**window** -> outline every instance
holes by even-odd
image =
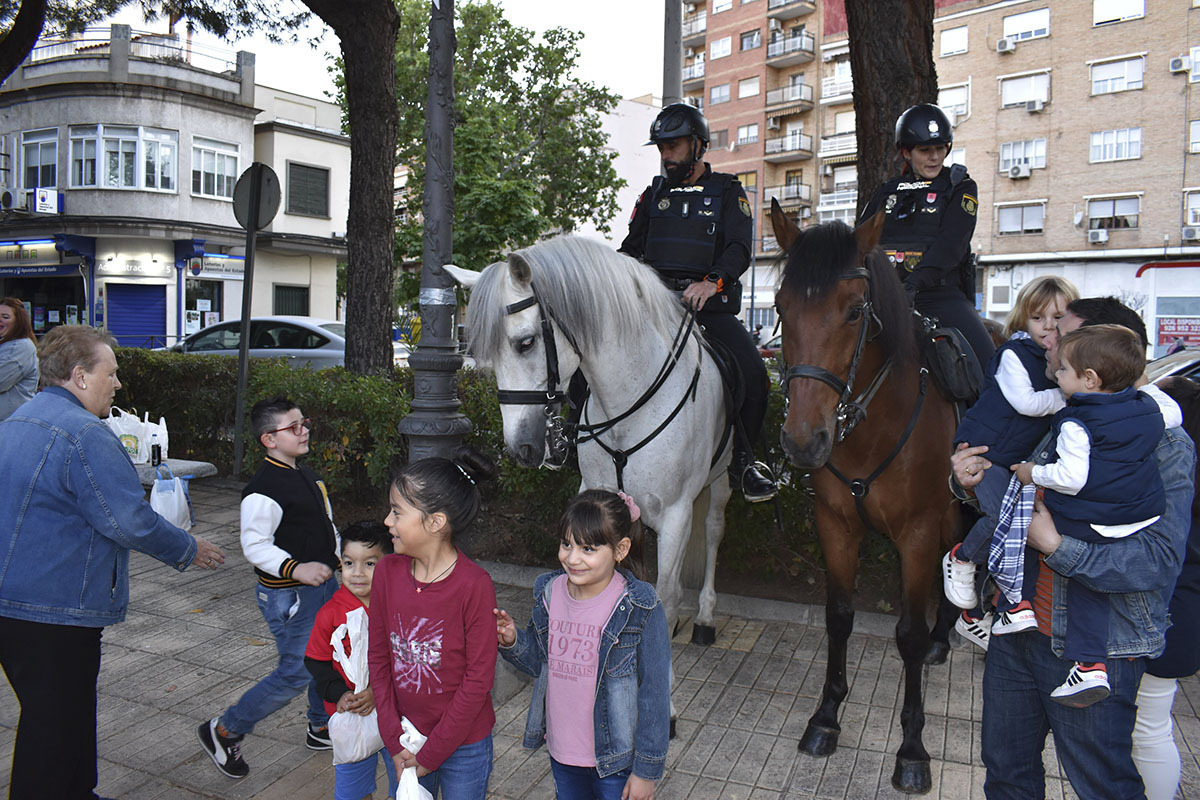
[[[288,184],[287,191],[287,213],[329,218],[329,169],[288,162],[287,167]]]
[[[836,113],[834,119],[835,134],[854,133],[856,129],[856,118],[853,110]]]
[[[96,125],[82,125],[69,127],[71,167],[70,186],[80,188],[133,189],[175,191],[177,186],[178,134],[173,131],[131,126]]]
[[[940,55],[944,57],[968,52],[968,26],[962,26],[943,30],[940,37]]]
[[[103,126],[101,138],[102,155],[101,182],[103,186],[113,188],[133,188],[137,186],[136,180],[138,128],[109,126]]]
[[[1105,62],[1091,65],[1092,94],[1094,95],[1139,89],[1143,89],[1144,56],[1130,59]]]
[[[847,165],[833,167],[833,185],[834,191],[844,191],[857,189],[857,165]]]
[[[1016,141],[1002,143],[1000,149],[999,169],[1000,173],[1006,173],[1015,165],[1026,165],[1032,168],[1046,168],[1046,139],[1042,138]]]
[[[757,172],[753,171],[739,173],[735,176],[744,189],[747,195],[754,195],[757,187]]]
[[[1189,137],[1189,150],[1193,153],[1200,153],[1200,120],[1194,120],[1190,122],[1189,128],[1190,132]]]
[[[97,186],[97,142],[98,126],[73,126],[69,129],[71,152],[71,172],[70,185],[74,187]]]
[[[1200,225],[1200,192],[1190,192],[1185,195],[1185,202],[1184,225]]]
[[[1100,25],[1144,17],[1145,9],[1145,0],[1093,0],[1093,25]]]
[[[743,32],[740,37],[740,49],[743,51],[757,48],[761,46],[762,42],[761,29],[756,29],[752,31]]]
[[[716,105],[722,103],[728,102],[730,98],[730,88],[729,84],[721,84],[723,85],[713,86],[710,90],[710,105]]]
[[[171,191],[176,189],[176,172],[178,145],[176,133],[167,131],[155,131],[143,128],[141,140],[143,149],[143,186],[148,189]]]
[[[710,135],[710,149],[723,149],[728,147],[728,129],[721,129],[723,130],[712,131]]]
[[[1190,48],[1190,61],[1191,67],[1189,73],[1189,82],[1195,82],[1200,81],[1200,46]]]
[[[1046,103],[1049,99],[1050,76],[1049,72],[1040,72],[1032,74],[1005,78],[1000,78],[1000,88],[1002,107],[1008,107],[1023,106],[1028,100],[1040,100]]]
[[[1035,10],[1003,17],[1003,36],[1018,41],[1049,36],[1050,14],[1049,8]]]
[[[727,36],[713,41],[710,48],[710,59],[714,60],[731,55],[731,37]]]
[[[757,123],[739,126],[737,133],[737,142],[739,145],[756,143],[758,141],[759,127]]]
[[[953,124],[955,117],[961,117],[967,115],[969,108],[969,85],[964,85],[943,88],[939,92],[937,105],[945,111],[950,117]]]
[[[732,8],[732,0],[713,0],[713,14],[728,10]]]
[[[1141,158],[1141,128],[1129,128],[1095,132],[1091,133],[1090,163],[1121,160],[1136,159]]]
[[[273,309],[272,313],[276,315],[286,315],[309,316],[309,286],[294,286],[274,285]]]
[[[740,80],[738,84],[738,99],[759,95],[760,90],[760,80],[758,76]]]
[[[22,150],[24,173],[24,189],[34,189],[44,187],[55,187],[57,183],[57,128],[23,133],[22,138]]]
[[[704,99],[702,96],[688,96],[684,98],[684,102],[688,103],[699,110],[703,111]]]
[[[959,147],[961,148],[952,148],[945,161],[946,166],[951,166],[958,164],[966,165],[965,148]]]
[[[220,198],[232,198],[234,186],[238,176],[238,146],[197,137],[194,141],[192,157],[192,192],[199,195]]]
[[[998,235],[1009,235],[1043,233],[1045,205],[1040,203],[1000,206],[998,210]]]
[[[1088,201],[1088,229],[1139,228],[1140,196],[1129,197],[1100,199],[1093,199]]]

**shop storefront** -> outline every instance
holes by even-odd
[[[183,292],[184,299],[182,335],[187,336],[203,328],[228,319],[240,318],[244,272],[244,257],[205,253],[202,257],[191,259],[185,272]]]
[[[60,324],[88,323],[87,291],[78,259],[63,259],[51,240],[0,241],[0,297],[12,297],[24,302],[29,312],[35,333],[40,336]]]

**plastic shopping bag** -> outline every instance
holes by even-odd
[[[377,712],[373,710],[365,716],[351,712],[336,712],[329,719],[329,731],[333,749],[333,765],[360,761],[377,752],[385,746],[379,733]],[[369,672],[367,659],[368,647],[368,623],[365,609],[360,607],[347,613],[345,622],[333,631],[330,643],[333,648],[333,659],[342,666],[348,680],[352,683],[356,693],[364,690],[369,684]],[[345,653],[343,640],[349,638],[350,654]]]
[[[160,445],[161,451],[161,457],[164,461],[168,458],[169,440],[165,418],[160,416],[157,423],[149,421],[149,413],[145,412],[143,420],[143,427],[144,437],[149,448],[150,443],[155,442]]]
[[[134,464],[144,464],[150,461],[149,441],[143,421],[138,419],[135,415],[113,406],[110,410],[110,415],[104,420],[121,442]]]
[[[399,777],[399,784],[395,800],[433,800],[432,795],[418,783],[415,766],[404,769]],[[404,732],[399,739],[400,745],[410,752],[415,754],[421,749],[427,738],[419,732],[407,717],[402,717],[402,727]]]
[[[156,470],[156,478],[150,492],[150,507],[172,524],[184,530],[189,530],[195,522],[187,486],[186,478],[174,477],[167,465],[160,465]]]

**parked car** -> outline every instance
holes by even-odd
[[[781,354],[781,350],[782,334],[778,334],[758,346],[761,357],[774,359],[779,358]]]
[[[254,358],[288,358],[295,367],[306,366],[317,369],[345,365],[345,326],[342,322],[302,316],[271,316],[251,319],[249,355]],[[203,329],[185,338],[171,348],[159,348],[180,352],[236,356],[239,350],[241,327],[241,320],[229,320]],[[393,361],[398,366],[406,366],[410,347],[400,342],[393,342]]]
[[[1148,363],[1146,369],[1146,375],[1151,382],[1157,382],[1163,378],[1174,376],[1187,377],[1200,380],[1200,349],[1186,349],[1167,355],[1163,356]]]

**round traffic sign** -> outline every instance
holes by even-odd
[[[243,228],[249,230],[251,226],[251,208],[253,185],[257,177],[259,184],[257,215],[253,222],[255,230],[260,230],[272,221],[278,210],[281,200],[281,193],[279,180],[275,172],[268,165],[255,161],[240,176],[235,186],[233,196],[233,206],[236,219]]]

